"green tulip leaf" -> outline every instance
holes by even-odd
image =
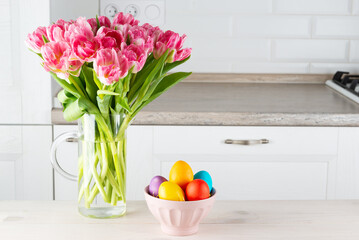
[[[153,92],[151,96],[145,101],[136,109],[135,110],[132,115],[133,117],[144,107],[158,97],[181,81],[187,77],[192,73],[190,72],[178,72],[165,76],[162,80],[156,87]]]
[[[93,74],[91,68],[86,67],[88,66],[83,65],[80,77],[84,79],[86,86],[86,91],[90,99],[93,103],[96,103],[96,92],[98,89],[98,88],[93,79]]]
[[[66,104],[66,108],[64,108],[63,114],[66,121],[70,121],[68,122],[74,121],[78,119],[83,116],[84,112],[85,113],[84,109],[79,106],[79,101],[78,99],[72,103]]]
[[[109,95],[118,96],[121,94],[119,93],[114,92],[107,90],[98,90],[97,93],[97,95],[103,94],[104,95]]]
[[[167,73],[168,72],[174,68],[184,63],[189,60],[191,56],[188,56],[187,58],[181,61],[177,61],[172,63],[166,63],[163,70],[163,74]]]

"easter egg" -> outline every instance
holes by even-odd
[[[201,179],[205,181],[208,185],[210,193],[212,190],[212,179],[210,174],[206,171],[202,171],[204,170],[198,172],[194,175],[194,179]]]
[[[167,179],[161,176],[156,176],[152,178],[149,185],[149,193],[153,196],[158,197],[158,192],[160,185],[164,182],[168,181]]]
[[[184,161],[177,161],[172,167],[170,171],[169,177],[169,181],[178,184],[184,191],[186,188],[187,184],[193,180],[193,172],[190,166]]]
[[[186,188],[186,194],[187,200],[191,201],[202,200],[208,198],[210,195],[210,193],[208,185],[204,180],[200,179],[196,179],[189,183]]]
[[[161,199],[176,201],[185,201],[185,199],[184,192],[180,186],[172,182],[163,182],[160,186],[158,192],[160,200]]]

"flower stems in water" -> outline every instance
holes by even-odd
[[[113,135],[111,128],[103,121],[95,119],[98,136],[91,140],[84,138],[82,141],[82,154],[79,158],[79,193],[78,200],[79,202],[83,201],[86,208],[90,207],[96,197],[100,195],[104,202],[116,206],[119,201],[126,202],[125,192],[126,180],[126,142],[125,131],[128,125],[128,123],[124,120],[119,128],[122,133],[115,136]],[[84,132],[94,130],[90,127],[86,126],[87,122],[83,120]]]

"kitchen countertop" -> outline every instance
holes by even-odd
[[[263,239],[272,240],[276,239],[307,240],[327,240],[336,239],[355,240],[359,239],[359,200],[349,200],[345,201],[217,201],[212,210],[200,226],[199,232],[195,235],[188,237],[174,237],[168,236],[161,232],[159,225],[149,211],[143,201],[129,202],[127,215],[117,219],[93,219],[82,217],[77,211],[76,202],[50,201],[46,202],[0,201],[0,239],[12,240],[17,239],[35,240],[50,239],[54,240],[61,239],[84,239],[88,240],[133,239],[204,239],[208,240],[215,239],[233,239],[250,240]]]
[[[336,92],[322,83],[318,84],[308,83],[229,83],[207,82],[203,83],[197,82],[184,82],[178,84],[146,107],[138,114],[133,124],[144,125],[195,125],[238,126],[359,126],[359,105]],[[68,124],[62,117],[61,109],[52,109],[52,120],[54,124]]]

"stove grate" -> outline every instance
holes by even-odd
[[[346,89],[357,96],[359,96],[359,75],[350,74],[349,72],[339,71],[337,71],[334,75],[332,81],[333,79],[333,82],[345,89]]]

